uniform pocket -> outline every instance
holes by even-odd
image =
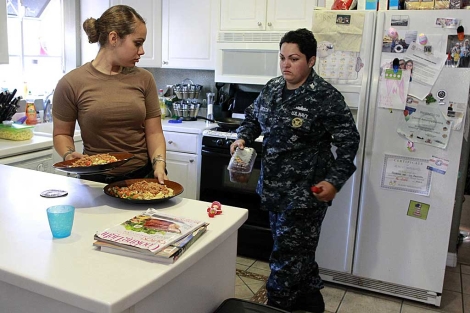
[[[310,132],[312,127],[312,114],[299,110],[292,110],[290,113],[289,126],[295,131],[306,132]]]

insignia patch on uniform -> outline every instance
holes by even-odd
[[[292,126],[295,128],[301,127],[303,123],[303,119],[297,117],[293,119],[292,120]]]

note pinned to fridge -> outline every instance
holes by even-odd
[[[383,69],[379,81],[378,106],[383,108],[390,109],[395,109],[404,110],[406,105],[407,96],[410,83],[410,71],[404,70],[399,70],[396,72],[391,69]]]
[[[318,72],[323,78],[327,79],[350,80],[357,80],[360,76],[360,72],[364,65],[358,53],[349,51],[335,51],[325,57],[321,58],[318,63]]]
[[[461,103],[453,101],[439,103],[439,107],[441,111],[443,117],[448,121],[452,121],[452,126],[453,124],[452,130],[460,130],[462,127],[464,118],[465,118],[467,107],[467,103]]]
[[[362,40],[365,17],[365,13],[354,12],[354,15],[345,13],[345,11],[328,11],[315,10],[313,18],[314,22],[312,26],[312,31],[314,34],[317,42],[328,42],[332,43],[337,51],[347,51],[360,52]],[[346,18],[349,23],[343,23]]]
[[[408,111],[408,115],[405,109],[403,118],[399,123],[397,129],[398,133],[407,139],[417,143],[433,146],[442,149],[446,149],[450,137],[452,126],[452,121],[447,121],[441,113],[439,108],[431,104],[431,105],[420,104],[416,107],[416,111],[412,112]]]
[[[422,47],[413,42],[407,50],[405,57],[409,60],[411,60],[413,65],[412,70],[412,83],[409,90],[409,94],[410,94],[423,101],[431,91],[431,90],[441,72],[441,71],[444,66],[447,55],[436,50],[431,54],[425,53],[424,46]]]

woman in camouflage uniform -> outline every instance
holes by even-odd
[[[312,33],[306,29],[299,29],[285,34],[280,42],[280,65],[282,76],[274,78],[267,83],[255,101],[245,112],[246,117],[237,131],[238,138],[231,146],[231,154],[237,148],[243,148],[250,145],[258,136],[263,135],[262,169],[256,192],[261,196],[261,208],[269,211],[270,224],[274,241],[273,250],[270,257],[271,274],[267,283],[268,304],[286,310],[306,310],[310,312],[324,312],[324,303],[320,291],[323,287],[315,257],[315,252],[319,239],[321,225],[327,209],[336,194],[355,171],[354,159],[359,145],[359,135],[352,115],[341,94],[313,70],[316,59],[316,51],[317,43]],[[319,193],[312,193],[311,186],[322,188]],[[331,151],[331,144],[337,148],[335,159]]]

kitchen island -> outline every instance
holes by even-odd
[[[0,312],[71,313],[96,312],[116,313],[161,312],[213,312],[224,299],[234,296],[237,230],[247,218],[248,210],[223,205],[223,214],[209,219],[206,210],[209,203],[176,197],[165,202],[147,205],[131,204],[103,194],[103,184],[35,171],[0,165],[2,179],[0,214]],[[95,232],[119,223],[144,211],[150,207],[168,213],[203,220],[210,223],[207,232],[173,264],[167,265],[101,252],[92,245]],[[71,236],[63,239],[53,239],[49,227],[45,210],[49,205],[70,204],[76,207],[74,223]],[[59,198],[42,198],[39,193],[48,189],[61,189],[68,192],[67,196]]]

